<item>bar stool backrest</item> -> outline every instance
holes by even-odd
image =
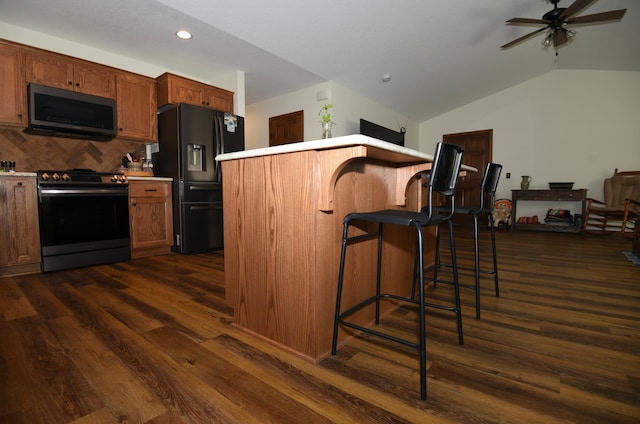
[[[483,178],[481,188],[482,188],[482,192],[480,200],[480,209],[484,209],[484,199],[485,195],[489,195],[491,202],[493,206],[496,191],[502,168],[502,164],[492,163],[488,163]]]
[[[449,215],[450,217],[455,209],[455,193],[458,177],[462,163],[464,151],[462,147],[451,144],[439,142],[436,146],[436,150],[428,183],[428,204],[426,208],[430,220],[434,207],[438,207],[434,203],[434,191],[439,193],[449,198]]]

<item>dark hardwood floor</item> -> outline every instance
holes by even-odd
[[[519,231],[498,233],[501,297],[494,297],[491,279],[483,278],[481,320],[474,319],[473,293],[463,289],[465,345],[458,345],[452,314],[428,310],[428,401],[419,401],[417,353],[367,336],[355,339],[315,366],[235,329],[224,307],[223,255],[219,252],[187,256],[170,255],[139,259],[130,262],[44,274],[0,279],[0,423],[306,423],[557,423],[640,423],[640,269],[625,258],[621,251],[631,249],[631,242],[623,238]],[[399,334],[414,334],[415,311],[407,306],[389,315],[381,325]],[[471,264],[469,231],[457,231],[460,262]],[[428,296],[446,299],[452,289],[440,284]],[[488,232],[481,233],[486,249]]]

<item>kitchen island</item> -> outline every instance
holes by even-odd
[[[364,212],[387,208],[419,210],[426,194],[419,176],[431,167],[432,155],[360,135],[297,143],[219,155],[216,159],[222,163],[223,185],[224,242],[226,301],[237,326],[313,362],[317,362],[330,352],[341,241],[343,216],[352,211]],[[414,252],[412,229],[390,226],[385,231],[382,283],[384,287],[406,295],[411,291]],[[371,293],[375,279],[376,241],[362,242],[348,250],[343,307],[348,307]],[[371,322],[374,314],[362,310],[356,319],[363,324]],[[341,329],[340,343],[350,335]],[[384,309],[388,311],[395,305],[388,303]],[[433,257],[432,245],[426,251]]]

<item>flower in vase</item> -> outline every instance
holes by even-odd
[[[325,104],[320,110],[318,114],[321,118],[321,123],[326,123],[335,124],[331,119],[331,110],[333,106],[332,104]]]

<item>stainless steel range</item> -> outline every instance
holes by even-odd
[[[130,260],[130,243],[128,201],[128,184],[125,176],[97,172],[86,169],[75,169],[66,171],[46,170],[37,171],[38,185],[40,232],[42,249],[42,271],[46,272],[79,267]]]

